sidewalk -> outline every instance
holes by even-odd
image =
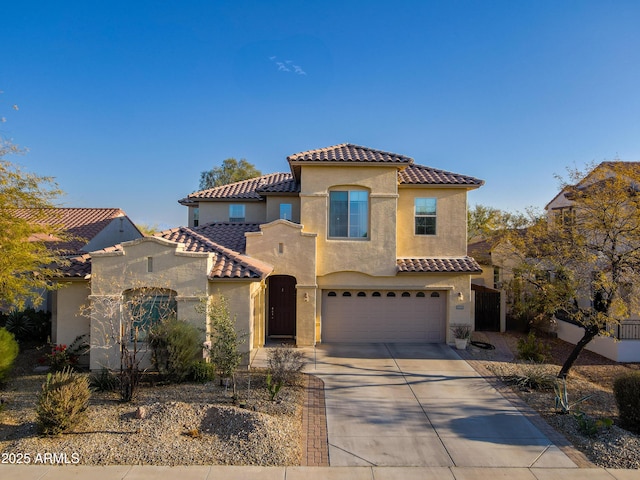
[[[56,480],[79,479],[104,480],[155,480],[164,478],[186,480],[317,480],[486,480],[615,480],[627,480],[640,479],[640,470],[614,470],[599,468],[560,469],[548,468],[476,468],[454,467],[292,467],[216,466],[165,467],[147,466],[116,466],[98,467],[74,466],[10,465],[0,464],[0,478],[9,480]]]

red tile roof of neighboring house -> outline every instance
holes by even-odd
[[[189,204],[201,199],[215,199],[230,200],[234,199],[259,200],[262,198],[258,192],[263,189],[273,186],[279,186],[287,191],[296,191],[291,189],[296,187],[289,184],[293,178],[290,173],[275,173],[212,188],[192,193],[178,202],[182,204]]]
[[[492,245],[489,241],[485,239],[481,239],[473,242],[468,243],[467,247],[467,251],[468,255],[480,262],[486,265],[491,265],[491,255]]]
[[[399,183],[407,185],[412,184],[421,185],[425,184],[436,185],[457,185],[480,186],[484,185],[484,181],[473,177],[458,174],[425,166],[413,164],[406,167],[398,173]]]
[[[482,272],[480,265],[472,258],[467,256],[460,258],[424,258],[402,259],[397,259],[397,267],[398,273],[409,273],[413,272],[418,273],[478,273]]]
[[[286,157],[289,162],[347,162],[370,163],[391,163],[408,164],[413,163],[413,159],[406,156],[347,143],[337,145],[298,153]]]
[[[84,247],[110,223],[113,219],[127,216],[122,210],[117,208],[62,208],[30,209],[16,209],[16,215],[20,218],[42,225],[58,226],[73,238],[68,241],[61,242],[56,237],[44,240],[51,240],[51,246],[56,249],[74,253],[80,253]],[[42,240],[41,235],[33,240]]]

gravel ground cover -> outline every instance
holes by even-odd
[[[535,410],[553,427],[567,438],[576,448],[584,453],[595,465],[608,468],[640,469],[640,437],[617,426],[619,420],[617,407],[612,389],[615,378],[630,370],[639,370],[640,364],[620,364],[588,351],[583,351],[571,371],[567,379],[567,389],[570,403],[587,396],[591,397],[575,406],[570,414],[559,414],[555,407],[555,394],[551,384],[546,388],[536,389],[514,382],[513,379],[527,377],[553,379],[571,350],[574,346],[556,338],[545,338],[545,343],[549,346],[550,352],[548,363],[538,365],[524,364],[516,360],[506,361],[495,352],[470,347],[469,353],[512,387],[517,394],[531,407]],[[581,411],[589,421],[596,422],[603,419],[611,419],[614,423],[611,427],[601,426],[593,436],[585,434],[576,415]],[[517,354],[517,340],[524,335],[516,333],[499,334],[515,358]],[[482,341],[489,341],[482,333],[475,333],[473,338]]]
[[[245,372],[238,376],[240,399],[248,399],[246,409],[232,404],[229,392],[217,381],[204,384],[188,383],[176,385],[143,385],[137,399],[130,403],[120,403],[116,393],[93,393],[86,420],[74,428],[72,432],[53,437],[42,437],[37,434],[35,410],[36,397],[47,374],[33,374],[34,351],[21,354],[20,363],[11,381],[0,391],[0,397],[5,403],[5,409],[0,415],[0,453],[7,458],[9,454],[29,454],[32,463],[38,454],[55,454],[69,462],[84,465],[114,465],[118,464],[175,465],[223,464],[230,465],[300,465],[301,459],[302,407],[304,390],[303,386],[283,387],[276,402],[271,402],[265,388],[265,372],[251,372],[251,390],[247,389],[250,376]]]

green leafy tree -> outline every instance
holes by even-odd
[[[507,212],[493,207],[477,204],[467,210],[467,233],[469,239],[486,238],[494,237],[507,229],[520,229],[526,227],[530,222],[530,217],[526,214]]]
[[[237,395],[235,377],[235,372],[241,362],[242,354],[239,347],[244,343],[246,335],[244,333],[236,331],[236,319],[231,317],[227,298],[221,295],[208,306],[207,310],[209,325],[209,332],[210,344],[209,353],[211,361],[215,366],[221,378],[231,379],[234,399]]]
[[[199,186],[200,190],[204,190],[260,176],[263,174],[252,164],[243,158],[239,161],[234,158],[229,158],[224,160],[221,166],[215,167],[210,170],[201,172],[200,182]]]
[[[519,268],[521,273],[520,279],[539,315],[557,315],[574,323],[585,331],[561,368],[558,377],[565,378],[581,351],[599,334],[607,334],[611,326],[639,312],[640,258],[640,169],[638,164],[619,162],[607,162],[589,171],[569,170],[569,178],[561,183],[566,197],[570,202],[570,208],[550,218],[539,219],[522,234],[512,234],[509,239],[521,256]]]
[[[54,207],[53,203],[62,193],[52,178],[24,171],[20,166],[7,160],[8,156],[25,152],[9,140],[0,136],[0,305],[22,308],[28,298],[36,305],[41,299],[38,290],[52,288],[51,279],[56,273],[52,265],[60,261],[60,252],[48,247],[44,240],[54,238],[63,239],[65,235],[61,226],[49,225],[39,222],[47,208]],[[30,209],[31,214],[28,219],[18,213],[18,209]]]

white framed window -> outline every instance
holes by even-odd
[[[245,205],[241,204],[230,204],[229,207],[229,222],[245,222]]]
[[[280,206],[280,212],[279,218],[282,219],[291,221],[292,219],[292,204],[288,203],[281,203]]]
[[[369,213],[369,195],[367,191],[359,190],[336,190],[329,193],[329,237],[340,238],[368,238]]]
[[[415,233],[417,235],[436,235],[436,230],[437,201],[436,198],[415,198],[414,203]]]

